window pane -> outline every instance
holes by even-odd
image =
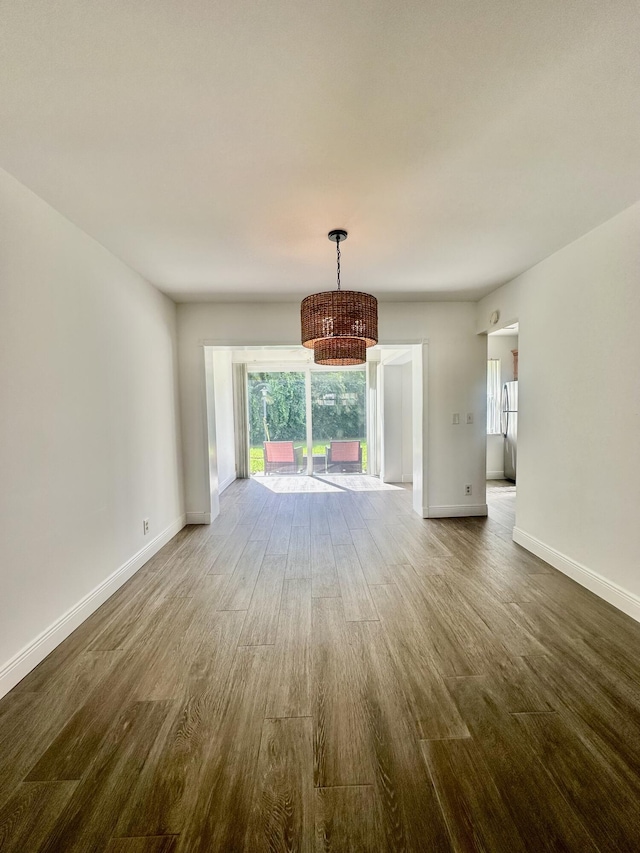
[[[250,437],[250,474],[293,474],[305,472],[306,414],[305,374],[300,372],[265,372],[248,374],[249,433]]]
[[[366,470],[367,453],[366,440],[366,379],[364,370],[334,371],[317,371],[311,373],[312,419],[314,469],[315,473],[361,473]]]

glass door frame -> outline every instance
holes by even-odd
[[[310,365],[306,365],[305,374],[305,389],[306,411],[306,430],[307,452],[307,476],[313,476],[313,436],[312,413],[311,373]]]
[[[313,436],[311,374],[321,372],[335,373],[340,372],[353,372],[362,371],[365,375],[365,439],[367,443],[367,463],[366,470],[362,473],[368,473],[370,469],[369,450],[371,407],[371,392],[375,393],[375,387],[371,388],[369,363],[356,367],[319,366],[306,363],[284,362],[246,362],[247,372],[247,384],[249,373],[281,373],[285,372],[305,374],[305,408],[307,461],[306,470],[306,476],[313,476]],[[372,362],[375,371],[378,363]],[[250,436],[247,434],[247,441],[250,442]]]

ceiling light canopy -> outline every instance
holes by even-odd
[[[301,304],[302,345],[314,350],[314,360],[316,364],[339,366],[360,364],[366,362],[366,348],[376,345],[378,338],[377,299],[367,293],[341,290],[340,267],[341,256],[340,245],[348,237],[347,232],[341,229],[329,231],[328,239],[336,243],[337,263],[337,290],[318,293],[306,297]]]

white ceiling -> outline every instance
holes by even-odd
[[[0,3],[0,165],[174,298],[287,299],[334,286],[334,246],[325,239],[328,229],[342,226],[351,232],[343,254],[344,287],[367,289],[384,299],[475,299],[640,199],[640,5],[634,0],[359,0],[250,0],[95,0],[31,0]]]

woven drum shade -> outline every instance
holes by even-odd
[[[357,338],[329,338],[316,341],[314,347],[314,360],[316,364],[339,366],[361,364],[366,361],[366,345],[363,339]]]
[[[377,298],[362,292],[337,290],[312,294],[303,300],[301,306],[301,338],[303,346],[314,349],[316,363],[325,364],[352,364],[363,363],[366,359],[366,348],[375,345],[378,339],[377,318]],[[322,347],[317,346],[321,341]],[[330,360],[322,361],[326,357]]]

